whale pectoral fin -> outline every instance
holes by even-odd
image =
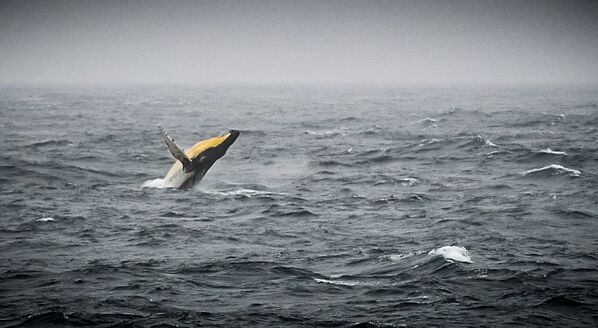
[[[158,125],[158,127],[162,135],[169,150],[173,157],[181,162],[183,166],[183,170],[187,173],[192,171],[193,169],[192,161],[187,157],[182,149],[176,144],[174,140],[162,127]]]

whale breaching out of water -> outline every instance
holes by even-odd
[[[161,187],[167,187],[185,189],[191,188],[195,183],[199,182],[214,163],[219,159],[224,156],[229,147],[235,142],[240,133],[238,130],[231,130],[223,135],[198,142],[185,152],[177,145],[172,137],[160,126],[158,127],[163,137],[170,152],[177,161],[172,166],[162,181]]]

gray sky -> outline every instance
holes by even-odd
[[[598,1],[523,1],[448,1],[207,1],[5,1],[0,1],[0,83],[66,83],[219,84],[324,83],[404,84],[598,82]]]

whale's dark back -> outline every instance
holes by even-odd
[[[230,135],[221,143],[218,146],[209,148],[204,151],[191,160],[194,174],[179,187],[179,189],[189,189],[202,180],[205,175],[218,159],[222,158],[230,147],[237,139],[240,134],[239,130],[229,130]]]

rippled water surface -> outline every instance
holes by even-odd
[[[0,89],[0,325],[25,327],[80,326],[190,327],[195,326],[349,327],[498,326],[597,326],[598,317],[598,89],[569,87],[392,89],[358,88],[181,88],[169,87],[113,88]],[[155,125],[162,124],[184,148],[233,128],[242,130],[239,139],[194,189],[186,191],[145,187],[164,175],[173,162]]]

